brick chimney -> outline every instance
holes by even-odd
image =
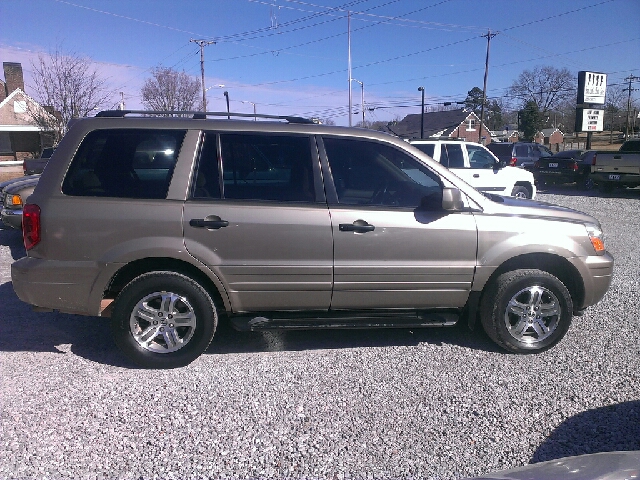
[[[4,101],[6,99],[7,95],[6,91],[6,87],[5,83],[1,80],[0,81],[0,102]]]
[[[6,91],[7,96],[11,94],[15,90],[19,88],[24,92],[24,83],[23,72],[22,67],[20,63],[8,62],[3,62],[3,67],[5,79]]]

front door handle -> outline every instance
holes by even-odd
[[[351,224],[339,224],[339,231],[351,231],[359,233],[374,231],[375,227],[374,225],[370,225],[365,221],[360,219],[355,221]]]
[[[479,178],[480,175],[478,174],[473,174],[474,179],[475,178]]]
[[[188,222],[190,226],[198,228],[217,229],[228,226],[230,222],[223,220],[218,216],[214,215],[210,215],[202,219],[192,219]]]

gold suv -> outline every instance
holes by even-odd
[[[219,114],[199,112],[170,117],[166,112],[109,111],[75,123],[60,143],[23,211],[23,233],[27,256],[12,264],[12,284],[20,299],[40,308],[91,316],[111,316],[114,341],[127,356],[142,367],[169,368],[189,364],[206,350],[222,317],[241,329],[340,327],[448,326],[464,320],[472,327],[478,319],[489,336],[506,350],[522,353],[537,352],[550,348],[564,336],[574,315],[600,300],[610,285],[614,258],[605,250],[599,221],[587,214],[531,200],[480,193],[445,168],[400,138],[368,130],[319,125],[296,117],[264,117],[259,121],[216,119]]]

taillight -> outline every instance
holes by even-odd
[[[27,174],[27,170],[26,163],[27,162],[23,161],[23,174],[25,175]]]
[[[540,163],[539,161],[535,161],[534,166],[536,168],[540,168]]]
[[[513,157],[510,161],[510,166],[516,166],[517,162],[517,158],[515,157]]]
[[[593,166],[597,165],[596,164],[596,160],[597,154],[594,154],[593,157],[591,164]]]
[[[35,204],[26,204],[23,209],[22,220],[22,227],[24,246],[27,251],[33,248],[40,242],[41,238],[40,217],[41,211],[39,206]]]
[[[572,169],[575,171],[578,171],[579,169],[579,167],[577,163],[575,163],[572,165]]]

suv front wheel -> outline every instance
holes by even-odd
[[[141,275],[130,282],[120,293],[114,301],[111,324],[112,334],[115,342],[122,352],[137,365],[146,368],[173,368],[185,366],[193,361],[207,349],[216,330],[218,317],[214,303],[205,289],[190,278],[174,272],[160,271]]]
[[[481,319],[484,330],[493,341],[507,350],[516,353],[537,353],[548,349],[560,341],[566,333],[572,320],[573,305],[569,291],[559,279],[549,273],[535,269],[522,269],[504,273],[488,286],[481,304]]]
[[[517,198],[530,199],[532,195],[531,194],[530,190],[523,186],[517,185],[513,188],[511,195],[512,196]]]

